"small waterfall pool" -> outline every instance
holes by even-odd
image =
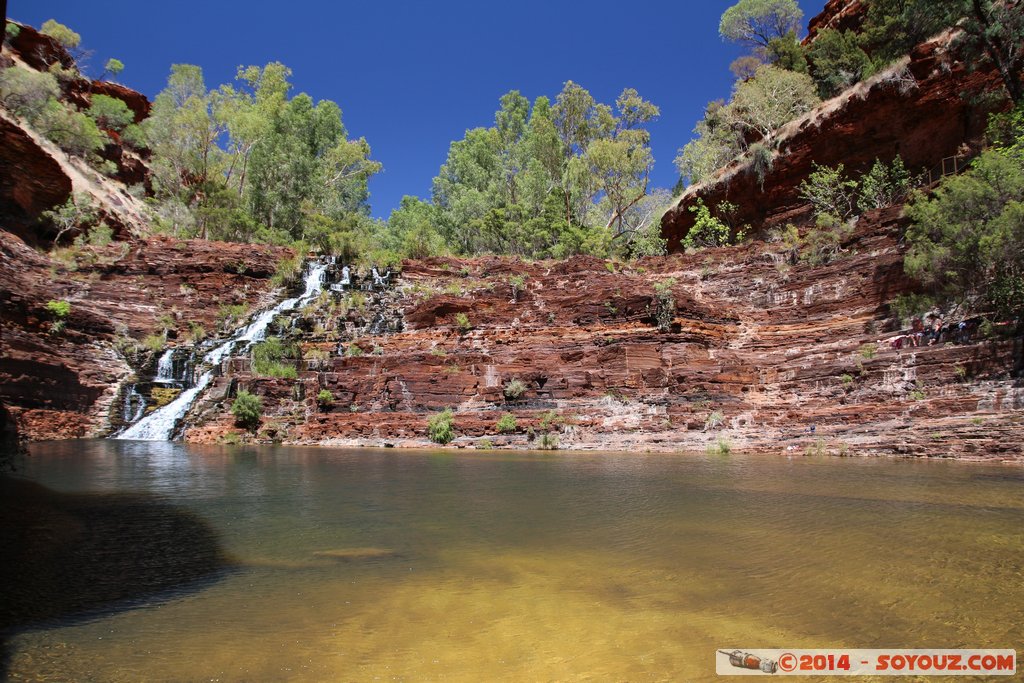
[[[183,443],[98,440],[33,444],[20,475],[51,490],[48,516],[23,520],[27,558],[36,568],[32,581],[10,581],[4,598],[23,596],[42,610],[71,590],[103,594],[121,586],[179,587],[127,603],[100,603],[86,619],[71,613],[10,635],[9,680],[114,681],[711,681],[717,649],[744,647],[1015,647],[1024,641],[1024,496],[1024,468],[860,458],[491,452],[262,447],[198,447]],[[72,562],[92,568],[69,588],[67,570]],[[229,571],[216,573],[209,560],[219,554],[231,559]],[[207,581],[193,581],[196,570],[211,571]],[[66,554],[40,552],[50,543]]]
[[[304,291],[300,296],[286,299],[275,306],[261,313],[249,323],[235,332],[232,336],[205,354],[201,362],[209,368],[196,381],[194,385],[183,391],[170,403],[133,424],[112,438],[123,440],[166,441],[172,438],[179,424],[198,397],[214,378],[221,363],[240,345],[247,346],[264,338],[267,329],[276,316],[291,310],[317,296],[323,288],[324,275],[328,264],[313,262],[308,268],[304,281]],[[169,350],[160,357],[156,382],[173,381],[173,350]]]

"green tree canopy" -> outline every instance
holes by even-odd
[[[569,80],[553,102],[541,96],[532,104],[516,90],[502,96],[493,127],[469,129],[463,139],[452,143],[446,160],[433,183],[434,222],[451,249],[468,254],[486,251],[531,256],[561,256],[576,253],[606,253],[615,235],[626,235],[623,244],[631,243],[637,220],[634,210],[648,195],[649,174],[653,163],[646,126],[658,115],[658,108],[627,87],[619,96],[614,107],[597,102],[586,89]],[[391,217],[399,233],[407,233],[405,208]]]
[[[905,260],[906,272],[919,280],[943,301],[960,305],[966,310],[1012,316],[1024,315],[1024,163],[1004,148],[994,148],[985,152],[974,161],[970,170],[962,175],[946,177],[932,198],[921,196],[906,209],[912,223],[905,239],[910,247]],[[1024,129],[1020,129],[1017,139],[1024,142]]]
[[[773,39],[785,36],[791,32],[796,33],[800,31],[803,14],[795,0],[741,0],[724,12],[720,21],[719,32],[723,39],[745,44],[758,48],[767,48]]]
[[[124,63],[120,60],[115,58],[111,58],[104,64],[104,73],[110,75],[115,78],[124,70]]]
[[[100,94],[93,94],[90,106],[86,112],[100,127],[105,129],[119,131],[134,121],[134,114],[123,100]]]
[[[749,149],[752,143],[769,142],[783,125],[809,111],[820,102],[812,79],[806,74],[787,70],[771,65],[761,65],[752,78],[736,83],[730,103],[718,101],[709,104],[704,117],[693,130],[698,136],[681,149],[675,161],[680,173],[694,183],[702,182],[727,163]],[[762,144],[761,148],[766,154],[771,152]]]
[[[312,238],[325,249],[334,243],[329,233],[345,224],[349,216],[369,214],[367,180],[382,167],[370,158],[370,148],[365,139],[348,139],[338,104],[328,101],[315,102],[304,93],[289,98],[291,70],[276,61],[261,68],[253,66],[239,68],[236,84],[208,91],[199,66],[174,65],[166,88],[155,99],[150,118],[144,123],[146,138],[153,152],[154,181],[163,204],[158,211],[175,231],[195,231],[199,236],[279,242]]]
[[[40,32],[52,38],[64,47],[68,49],[74,49],[79,47],[81,40],[81,36],[70,28],[52,19],[50,19],[42,24]]]

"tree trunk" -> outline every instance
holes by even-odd
[[[2,51],[2,45],[6,38],[7,8],[7,0],[0,0],[0,51]]]
[[[1015,105],[1019,105],[1024,99],[1024,87],[1021,82],[1019,70],[1015,70],[1011,63],[1010,51],[1002,37],[992,30],[992,18],[984,8],[981,0],[972,0],[972,11],[980,29],[975,37],[981,44],[986,54],[995,64],[1009,96]]]

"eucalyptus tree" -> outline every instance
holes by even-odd
[[[719,32],[722,38],[751,46],[760,51],[766,50],[773,39],[782,38],[791,32],[799,33],[803,14],[795,0],[741,0],[724,12],[720,19]]]
[[[198,225],[198,235],[244,240],[283,242],[306,238],[306,229],[315,230],[320,244],[332,243],[323,233],[325,225],[340,228],[350,214],[368,215],[368,179],[382,167],[370,158],[371,150],[365,139],[349,139],[338,104],[327,100],[316,102],[304,93],[289,98],[291,70],[275,61],[263,67],[250,66],[238,69],[237,87],[229,84],[208,92],[198,66],[174,65],[167,88],[156,97],[151,116],[145,123],[147,139],[152,149],[154,173],[159,197],[179,208],[158,211],[160,215],[175,216],[174,225]],[[190,212],[194,221],[180,220],[181,207]]]
[[[462,140],[453,142],[431,190],[438,226],[451,248],[462,253],[494,252],[531,256],[563,256],[575,253],[607,253],[614,233],[627,230],[626,213],[647,195],[649,177],[653,162],[646,125],[658,115],[658,108],[627,87],[617,99],[615,109],[598,101],[578,84],[568,81],[553,103],[541,95],[532,104],[516,90],[502,96],[493,127],[468,130]]]

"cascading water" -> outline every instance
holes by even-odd
[[[144,413],[147,404],[144,396],[138,392],[135,385],[131,385],[128,391],[125,395],[122,416],[123,421],[127,424],[134,422],[140,419]]]
[[[176,381],[174,374],[174,349],[167,349],[158,361],[157,372],[157,376],[153,381],[164,384]]]
[[[171,439],[177,426],[199,395],[214,378],[216,369],[238,344],[248,345],[263,338],[266,330],[275,317],[318,295],[323,287],[323,276],[328,266],[318,263],[310,266],[305,278],[305,291],[298,297],[287,299],[257,316],[251,323],[237,331],[233,336],[207,353],[203,358],[203,363],[211,366],[191,388],[181,392],[175,399],[114,437],[123,440],[167,441]]]

